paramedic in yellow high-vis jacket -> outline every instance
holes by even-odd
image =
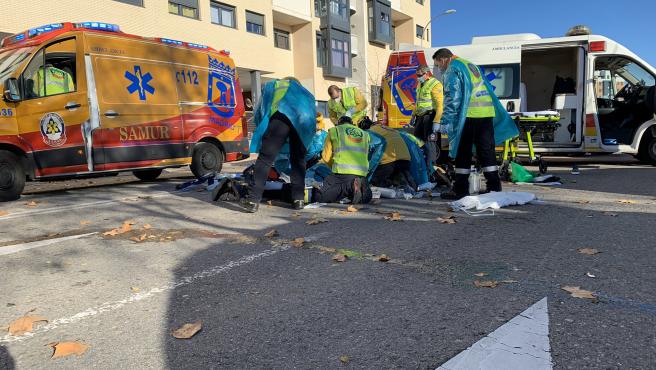
[[[414,135],[426,143],[427,154],[427,161],[430,166],[436,162],[439,142],[439,135],[438,131],[439,125],[443,112],[443,84],[434,77],[430,75],[430,67],[423,65],[418,68],[416,73],[418,82],[416,92],[416,96],[415,109],[413,113],[415,120],[415,126]]]
[[[329,100],[328,105],[329,117],[333,124],[337,126],[339,119],[343,116],[350,117],[355,125],[357,126],[361,119],[365,117],[368,104],[365,97],[359,89],[355,87],[348,87],[341,89],[333,84],[328,90],[328,93],[331,99]]]

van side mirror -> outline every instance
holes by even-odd
[[[20,101],[21,98],[19,93],[18,82],[16,78],[10,78],[5,81],[4,87],[3,94],[4,99],[9,102],[13,102]]]

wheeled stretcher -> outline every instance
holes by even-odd
[[[502,156],[502,165],[500,169],[500,174],[504,179],[508,180],[510,175],[509,171],[510,163],[514,161],[518,163],[519,154],[518,145],[520,140],[526,141],[528,148],[528,158],[529,164],[538,164],[539,170],[542,174],[546,173],[548,167],[541,155],[536,155],[533,145],[533,137],[536,135],[549,136],[553,137],[554,133],[561,125],[559,122],[561,118],[559,112],[555,111],[540,111],[538,112],[529,112],[509,113],[519,128],[520,135],[512,139],[505,141]],[[527,153],[522,153],[523,157]]]

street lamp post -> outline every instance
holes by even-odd
[[[424,34],[427,35],[428,33],[428,27],[431,23],[434,20],[442,16],[444,16],[454,14],[457,12],[455,9],[449,9],[438,15],[432,18],[428,21],[424,27]],[[421,47],[423,48],[424,35],[422,35],[421,42]]]

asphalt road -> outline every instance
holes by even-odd
[[[184,369],[309,368],[435,369],[544,297],[548,297],[550,350],[555,369],[653,369],[656,365],[656,169],[617,157],[577,159],[582,175],[570,175],[572,159],[555,160],[550,172],[562,177],[564,185],[556,188],[506,184],[506,190],[533,191],[544,203],[503,209],[485,218],[449,212],[446,203],[436,199],[386,200],[350,213],[340,204],[296,213],[278,204],[263,205],[257,215],[243,214],[231,204],[209,203],[207,191],[175,192],[175,185],[189,179],[186,171],[173,171],[162,181],[141,184],[129,176],[28,185],[28,194],[17,202],[0,204],[0,327],[26,314],[46,317],[31,333],[11,337],[0,328],[0,369]],[[49,342],[81,341],[90,347],[83,355],[53,359]],[[201,319],[203,329],[190,339],[175,339],[170,331]],[[596,299],[574,298],[562,286],[577,286],[595,293]],[[477,288],[474,280],[514,280],[492,288]],[[332,247],[352,256],[345,262],[334,262]],[[385,212],[400,212],[403,221],[385,220]],[[442,224],[435,218],[455,215],[457,224]],[[580,248],[594,248],[602,253],[587,256],[576,251]],[[306,221],[318,216],[328,222],[307,226]],[[303,247],[291,246],[291,239],[305,237]],[[275,228],[280,236],[269,238],[264,235]],[[390,257],[388,262],[377,261],[382,253]]]

